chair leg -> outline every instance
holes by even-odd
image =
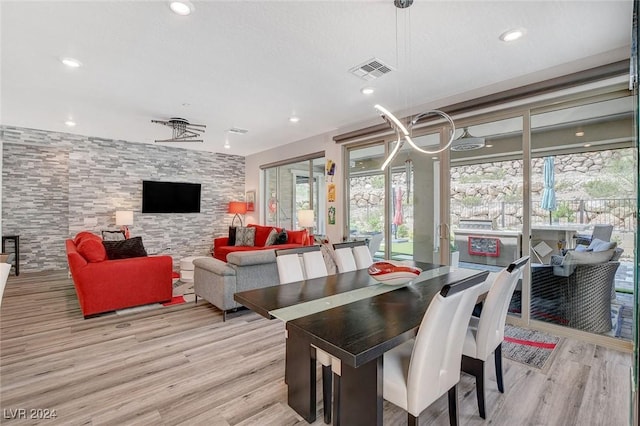
[[[461,370],[474,376],[476,380],[476,390],[479,414],[481,418],[486,419],[484,389],[484,362],[481,360],[463,355]]]
[[[495,350],[494,353],[495,362],[496,376],[498,388],[501,393],[504,393],[503,378],[502,361],[501,342]]]
[[[332,377],[333,373],[330,365],[328,366],[322,365],[322,385],[323,399],[324,421],[327,425],[331,423],[331,399]]]
[[[457,384],[450,388],[448,392],[449,418],[451,426],[458,426],[459,422],[458,404],[457,389]]]

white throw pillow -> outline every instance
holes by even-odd
[[[554,275],[567,277],[573,273],[577,265],[584,265],[605,263],[610,260],[614,253],[614,249],[609,249],[609,250],[597,252],[585,252],[569,251],[565,256],[561,266],[554,266]]]
[[[589,246],[588,245],[587,251],[599,252],[608,250],[615,247],[616,243],[614,242],[607,242],[596,238],[594,239],[593,239]]]

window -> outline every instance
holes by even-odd
[[[313,229],[314,234],[323,235],[326,231],[326,195],[324,190],[324,170],[325,164],[324,153],[318,153],[302,159],[293,159],[288,162],[282,162],[275,165],[268,165],[263,167],[264,197],[265,224],[290,229],[300,229],[297,214],[299,210],[313,209],[315,222]]]

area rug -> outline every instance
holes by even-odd
[[[556,347],[560,343],[560,338],[540,331],[521,328],[507,324],[505,327],[505,337],[502,346],[502,352],[503,356],[514,361],[539,369],[543,368],[552,355]]]
[[[117,315],[128,315],[134,313],[157,309],[165,307],[183,304],[189,302],[195,302],[195,295],[193,287],[193,283],[186,283],[178,280],[173,283],[172,301],[162,303],[155,303],[118,310],[115,311]]]

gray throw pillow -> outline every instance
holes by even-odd
[[[275,244],[278,236],[279,234],[278,232],[274,227],[270,232],[265,243],[265,246],[270,246]]]
[[[111,231],[103,230],[102,233],[102,237],[104,241],[120,241],[125,240],[125,232],[123,231]]]
[[[254,246],[255,238],[255,227],[238,227],[236,230],[236,237],[235,246]]]

